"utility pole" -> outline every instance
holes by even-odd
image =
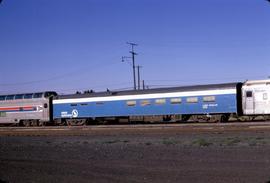
[[[140,68],[141,68],[143,67],[138,65],[137,68],[137,70],[138,74],[137,72],[138,78],[138,90],[140,90]]]
[[[135,91],[137,89],[136,84],[136,80],[135,65],[135,55],[136,55],[138,54],[134,52],[134,46],[137,46],[137,44],[129,42],[126,43],[130,45],[131,45],[131,49],[130,53],[132,54],[132,59],[133,73],[134,88]]]

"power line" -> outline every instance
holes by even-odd
[[[83,73],[82,71],[86,70],[85,72],[87,72],[92,69],[87,68],[89,67],[85,68],[85,66],[83,69],[79,69],[75,71],[70,72],[56,76],[44,79],[28,81],[23,82],[9,83],[0,83],[0,86],[4,87],[5,86],[13,86],[24,85],[28,85],[37,83],[46,82],[54,80],[57,80],[65,78],[68,76],[75,75],[75,74],[80,75]],[[118,62],[112,62],[114,63],[106,64],[96,64],[95,66],[91,66],[91,68],[94,68],[96,70],[102,68],[102,66],[107,67],[111,65],[118,64]]]
[[[112,91],[124,89],[126,90],[127,89],[132,89],[132,87],[125,87],[125,85],[128,85],[132,83],[129,82],[125,82],[121,83],[107,84],[93,85],[90,87],[73,88],[70,88],[58,90],[56,88],[56,91],[63,92],[72,92],[80,90],[90,90],[90,89],[94,91],[105,91],[105,87],[106,88],[110,87],[108,88]],[[97,90],[97,88],[104,88],[103,90]],[[121,88],[118,87],[120,86]]]

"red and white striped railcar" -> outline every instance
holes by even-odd
[[[52,97],[58,95],[54,92],[46,91],[48,92],[29,93],[25,94],[3,95],[0,96],[0,124],[19,124],[25,126],[33,126],[42,125],[47,122],[52,121]]]

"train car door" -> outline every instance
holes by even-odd
[[[51,121],[52,119],[52,98],[50,97],[51,98],[46,98],[43,103],[42,110],[43,108],[43,115],[44,121]]]
[[[255,105],[254,92],[252,91],[247,90],[249,91],[245,91],[245,101],[244,110],[245,112],[243,113],[248,114],[254,114],[255,110]]]

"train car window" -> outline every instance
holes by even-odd
[[[198,97],[190,97],[186,99],[186,102],[189,103],[197,103],[198,101]]]
[[[0,96],[0,101],[1,101],[5,100],[6,96]]]
[[[46,97],[44,98],[47,98],[51,96],[50,92],[46,92],[44,96]]]
[[[25,94],[24,97],[24,99],[32,99],[33,94]]]
[[[6,98],[6,100],[13,100],[14,99],[14,95],[8,95]]]
[[[181,98],[174,98],[170,99],[171,104],[181,104],[182,100]]]
[[[103,105],[105,103],[103,102],[96,102],[96,105]]]
[[[141,106],[145,106],[150,105],[150,101],[148,100],[142,100],[141,102]]]
[[[246,91],[246,97],[252,97],[252,91]]]
[[[77,104],[70,104],[70,106],[77,106]]]
[[[6,117],[6,112],[0,112],[0,117]]]
[[[81,103],[80,105],[83,106],[87,106],[89,104],[85,103]]]
[[[203,98],[203,102],[215,102],[215,96],[206,96],[204,97]]]
[[[53,96],[57,96],[57,93],[55,92],[46,92],[44,96],[46,97],[44,98],[52,97]]]
[[[267,93],[263,93],[263,99],[266,100],[268,99],[268,97]]]
[[[136,101],[128,101],[126,102],[127,106],[135,106],[136,105]]]
[[[166,103],[166,99],[156,99],[155,102],[155,104],[160,105],[165,104]]]
[[[33,98],[42,98],[43,93],[35,93],[33,96]]]
[[[16,95],[15,98],[16,99],[23,99],[23,95],[21,93],[20,95]]]

